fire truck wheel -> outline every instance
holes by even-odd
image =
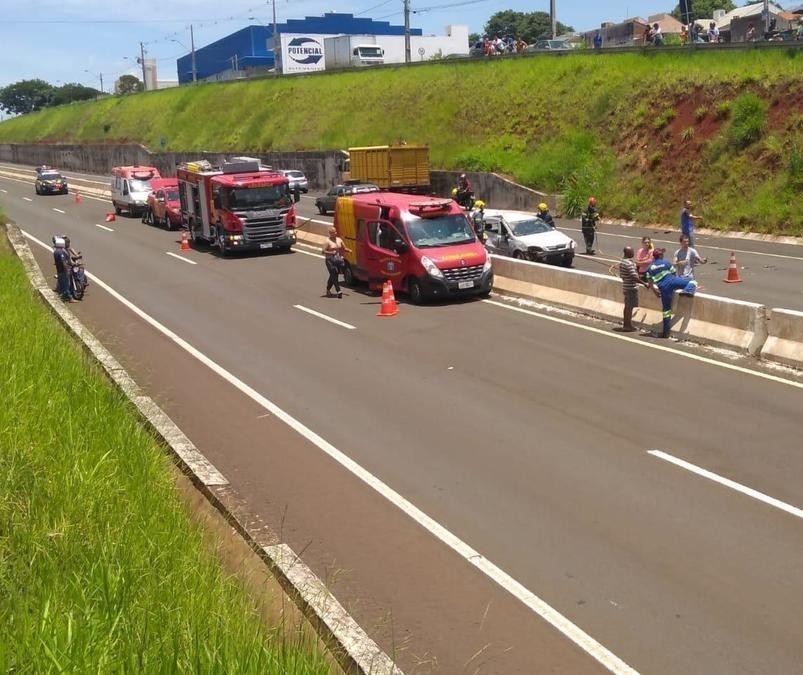
[[[424,299],[423,292],[420,282],[416,278],[411,278],[408,282],[408,294],[411,302],[416,305],[421,305]]]

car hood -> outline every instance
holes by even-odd
[[[449,269],[457,267],[481,265],[485,263],[487,256],[485,249],[479,242],[473,242],[468,244],[453,246],[447,246],[440,248],[428,248],[418,249],[422,255],[426,256],[437,266],[442,269]]]
[[[558,230],[551,230],[547,232],[532,234],[515,238],[527,247],[535,246],[544,247],[566,245],[573,240]]]

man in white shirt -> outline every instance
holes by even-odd
[[[689,238],[685,235],[681,235],[680,240],[680,248],[675,252],[673,263],[677,269],[678,276],[687,279],[694,279],[694,269],[697,264],[707,264],[707,258],[700,257],[697,251],[689,245]]]

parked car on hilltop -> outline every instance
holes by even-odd
[[[525,48],[525,52],[542,51],[571,51],[571,47],[563,40],[538,40],[537,42]]]
[[[574,259],[576,244],[570,237],[552,227],[532,213],[517,211],[487,209],[484,213],[484,232],[486,236],[486,248],[492,253],[542,263],[557,263],[570,268]]]
[[[58,172],[50,169],[37,170],[37,177],[35,183],[35,191],[37,195],[50,194],[68,194],[68,186],[66,178]]]
[[[296,170],[280,170],[280,173],[284,175],[289,179],[289,183],[291,190],[295,190],[296,186],[303,193],[308,193],[308,179],[302,171]]]
[[[316,207],[321,215],[325,215],[329,212],[335,210],[335,204],[338,197],[343,196],[380,191],[379,187],[373,184],[367,183],[347,183],[334,186],[324,195],[318,197],[315,202]]]

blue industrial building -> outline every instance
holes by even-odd
[[[196,50],[196,76],[199,81],[213,78],[217,75],[230,71],[257,69],[266,70],[274,68],[275,62],[272,48],[273,26],[249,26]],[[320,35],[363,35],[404,36],[404,26],[343,13],[327,13],[320,17],[307,17],[303,19],[290,19],[277,25],[277,33]],[[192,56],[188,54],[176,60],[179,84],[192,83]],[[411,29],[411,36],[422,36],[422,29]]]

